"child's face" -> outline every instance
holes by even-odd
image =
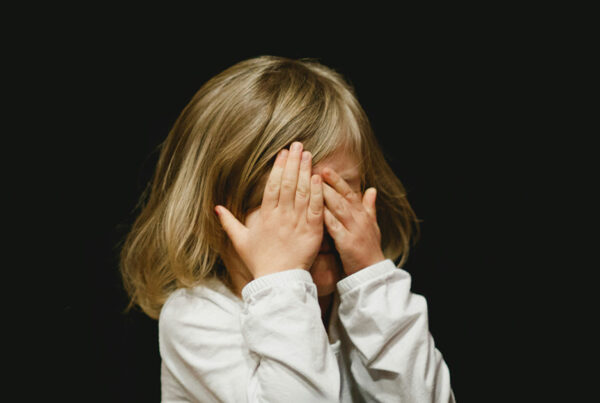
[[[329,295],[335,291],[337,282],[343,278],[343,268],[333,240],[327,231],[324,223],[324,234],[319,252],[310,270],[312,276],[317,288],[318,296],[324,296]],[[361,194],[360,183],[360,174],[358,165],[358,161],[346,153],[341,151],[335,153],[330,157],[313,166],[312,174],[320,174],[326,166],[336,171],[357,193]],[[257,215],[261,208],[258,208],[247,215],[245,222],[247,226]]]
[[[329,295],[335,291],[337,282],[343,278],[343,270],[338,252],[335,248],[334,241],[328,233],[324,224],[324,235],[320,251],[310,270],[311,274],[316,285],[319,296]],[[312,174],[320,174],[325,167],[335,170],[351,187],[355,191],[360,194],[360,175],[358,161],[346,153],[340,151],[326,159],[313,166]]]

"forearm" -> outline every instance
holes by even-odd
[[[241,319],[243,336],[250,352],[256,361],[256,368],[250,377],[249,401],[322,401],[338,401],[340,379],[339,370],[335,356],[331,350],[326,332],[321,321],[321,314],[317,298],[316,288],[309,273],[304,270],[294,269],[261,277],[251,282],[244,288],[242,293],[245,304]]]
[[[340,298],[339,316],[353,347],[351,354],[351,370],[358,387],[365,398],[380,401],[410,401],[418,402],[423,401],[446,402],[453,401],[449,372],[441,354],[436,348],[428,327],[426,299],[410,292],[411,279],[407,272],[396,267],[391,260],[385,260],[362,270],[346,278],[338,283]]]

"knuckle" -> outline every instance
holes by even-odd
[[[296,194],[299,199],[306,199],[309,197],[309,193],[307,188],[303,186],[299,186],[296,191]]]
[[[284,210],[279,211],[279,213],[276,221],[279,228],[287,228],[292,225],[293,222],[295,217],[295,213],[294,210],[282,209]]]
[[[265,209],[261,208],[260,213],[260,220],[263,222],[267,221],[275,214],[276,214],[277,209],[276,208],[271,210],[272,209]]]
[[[318,208],[311,207],[310,209],[309,207],[309,211],[311,215],[317,217],[321,215],[322,214],[322,210]]]
[[[295,186],[293,182],[289,180],[285,179],[281,182],[281,189],[283,190],[290,191],[294,190]]]
[[[267,190],[268,192],[273,193],[279,190],[279,186],[276,182],[270,181],[269,181],[267,185]]]

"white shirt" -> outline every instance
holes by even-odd
[[[162,402],[386,402],[455,402],[448,369],[429,332],[426,298],[410,292],[411,279],[409,274],[387,258],[338,281],[327,333],[322,322],[316,287],[309,272],[302,269],[294,269],[259,277],[243,287],[241,300],[217,279],[191,289],[179,289],[172,293],[162,308],[159,319],[159,344],[161,359],[161,388]]]

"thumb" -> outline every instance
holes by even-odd
[[[230,211],[221,205],[217,205],[214,210],[219,218],[221,225],[229,237],[236,248],[239,244],[239,242],[244,233],[248,229],[241,223],[240,223]]]
[[[365,191],[362,202],[363,206],[368,213],[375,218],[376,218],[376,197],[377,193],[376,188],[372,187]]]

